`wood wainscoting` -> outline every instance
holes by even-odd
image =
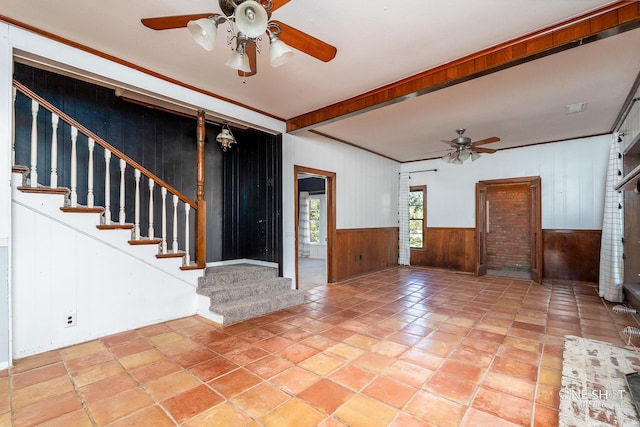
[[[390,227],[386,228],[375,228],[341,229],[336,230],[336,236],[334,248],[335,276],[336,281],[340,281],[350,277],[398,265],[398,245],[399,231],[398,227]]]
[[[441,268],[451,269],[471,273],[475,272],[476,261],[475,228],[456,228],[428,227],[426,232],[425,245],[425,249],[411,249],[410,261],[411,265],[420,265]]]
[[[543,278],[570,280],[598,283],[599,278],[600,249],[601,239],[601,230],[558,230],[544,229],[543,234]]]

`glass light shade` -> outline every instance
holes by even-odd
[[[240,71],[247,72],[247,73],[251,71],[248,57],[242,52],[236,49],[231,55],[225,64],[229,67]]]
[[[235,11],[235,21],[239,31],[250,38],[256,38],[266,31],[268,22],[268,16],[264,6],[253,0],[246,0],[237,7]]]
[[[442,160],[448,163],[451,163],[452,161],[452,156],[450,151],[449,153],[445,154],[442,158]]]
[[[472,161],[474,161],[481,157],[480,154],[477,153],[472,151],[471,153],[471,157]]]
[[[210,18],[202,18],[197,20],[192,20],[187,23],[187,27],[194,40],[207,51],[212,51],[214,47],[217,34],[217,22]]]
[[[270,48],[270,63],[272,67],[277,67],[284,64],[293,56],[294,52],[290,47],[280,40],[274,37],[271,41]]]
[[[458,156],[462,162],[468,159],[471,155],[470,151],[467,149],[463,149],[458,154]]]
[[[220,143],[223,150],[224,151],[225,151],[232,146],[231,145],[236,143],[235,139],[232,134],[229,128],[227,127],[223,127],[220,133],[216,136],[216,141]]]

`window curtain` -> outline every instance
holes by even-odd
[[[399,254],[398,265],[410,265],[410,252],[409,229],[409,195],[410,187],[409,182],[410,178],[409,173],[403,172],[405,173],[400,173],[399,188],[399,195],[398,199],[399,203],[398,209],[399,225]]]
[[[299,216],[298,233],[298,253],[300,257],[310,257],[310,239],[309,216],[309,192],[299,192],[299,208],[298,212]]]
[[[618,133],[614,133],[609,155],[609,160],[606,179],[605,198],[601,244],[599,284],[599,295],[610,302],[623,302],[622,286],[624,277],[623,268],[623,234],[624,226],[623,217],[624,196],[622,192],[614,190],[622,177],[622,139]]]

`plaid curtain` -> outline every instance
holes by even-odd
[[[622,286],[624,277],[623,264],[623,235],[624,225],[623,218],[624,196],[622,192],[614,190],[622,177],[622,139],[618,133],[614,133],[610,151],[606,182],[601,245],[599,284],[599,295],[609,301],[614,302],[623,302]]]

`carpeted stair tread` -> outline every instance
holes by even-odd
[[[235,299],[236,300],[254,296],[263,295],[287,291],[291,289],[291,279],[278,277],[259,280],[251,280],[223,285],[200,287],[199,285],[196,291],[199,295],[207,296],[211,298],[212,303],[224,303]]]
[[[226,285],[237,282],[242,282],[250,280],[259,280],[277,277],[278,273],[277,269],[273,267],[255,265],[244,263],[210,267],[206,268],[203,276],[198,279],[198,287],[202,288],[222,285]]]
[[[223,324],[227,325],[251,318],[257,317],[269,313],[277,311],[304,303],[304,292],[296,290],[288,290],[288,291],[269,294],[267,295],[259,295],[228,302],[223,304],[212,304],[210,310],[215,313],[223,316],[224,321]]]

